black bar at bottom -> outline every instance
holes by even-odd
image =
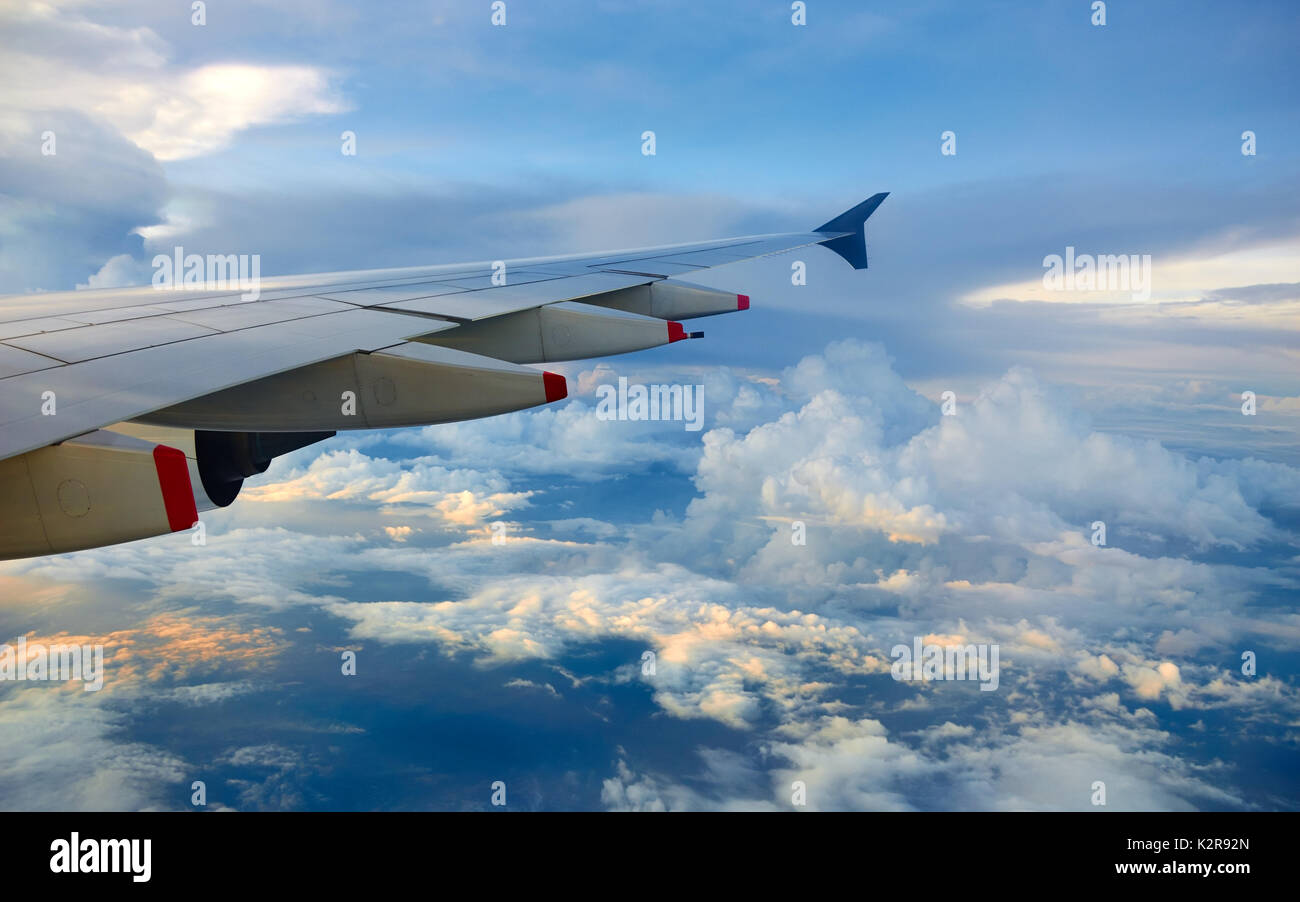
[[[1229,892],[1256,878],[1288,879],[1293,813],[861,813],[543,814],[502,811],[473,813],[7,813],[8,830],[0,854],[6,884],[158,886],[169,888],[247,888],[265,881],[329,890],[352,884],[376,887],[376,879],[432,881],[468,876],[496,889],[516,881],[538,888],[559,879],[562,886],[607,875],[604,892],[617,893],[631,883],[682,893],[697,879],[730,889],[752,884],[769,891],[786,882],[807,894],[830,887],[824,880],[847,878],[865,893],[890,886],[912,890],[1007,885],[1081,887],[1130,884],[1137,891],[1181,890],[1192,884]],[[74,837],[81,852],[73,873],[70,851]],[[86,873],[84,866],[100,866],[109,872]]]

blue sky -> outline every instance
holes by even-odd
[[[282,459],[209,520],[206,546],[181,535],[0,567],[0,633],[97,638],[111,651],[102,692],[0,684],[0,724],[24,739],[0,755],[0,803],[11,808],[187,807],[191,780],[206,780],[212,808],[482,808],[503,779],[513,808],[790,808],[790,784],[805,782],[814,809],[1088,808],[1098,779],[1115,809],[1296,808],[1300,464],[1300,211],[1294,5],[1109,4],[1106,26],[1092,26],[1089,4],[908,4],[897,11],[812,1],[806,27],[791,25],[789,3],[507,3],[507,26],[491,26],[489,3],[222,3],[195,27],[186,6],[167,2],[11,4],[0,15],[0,292],[147,283],[155,252],[260,253],[264,275],[577,252],[813,227],[878,190],[892,193],[868,225],[871,269],[856,273],[821,248],[711,270],[699,280],[754,297],[749,313],[700,321],[707,340],[564,367],[572,393],[562,405],[473,423],[340,437]],[[999,691],[891,680],[889,649],[918,635],[936,643],[999,643],[1003,670]],[[594,387],[618,379],[705,385],[706,428],[597,421]],[[1065,250],[1152,256],[1152,297],[1045,290],[1042,259]],[[357,651],[358,676],[339,674],[341,651]],[[807,262],[808,285],[791,285],[791,260]],[[957,416],[940,415],[941,392],[955,392]],[[807,524],[808,545],[790,544],[793,520]],[[1107,546],[1088,541],[1095,520],[1107,522]],[[657,155],[640,153],[644,130],[656,131]],[[344,130],[356,133],[357,155],[339,153]],[[1258,673],[1241,674],[1242,652],[1258,654]],[[44,131],[56,132],[58,154],[40,154]],[[493,545],[491,523],[507,523],[509,542]]]

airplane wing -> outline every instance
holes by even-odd
[[[882,192],[810,232],[763,235],[587,255],[264,278],[255,285],[181,280],[191,261],[176,260],[176,287],[95,290],[0,297],[0,559],[98,546],[193,527],[198,511],[231,503],[244,477],[264,470],[272,457],[346,429],[418,425],[482,417],[554,401],[568,394],[562,377],[523,365],[634,351],[690,337],[678,321],[747,308],[748,297],[692,284],[692,272],[812,245],[825,245],[858,269],[867,268],[864,222],[887,195]]]

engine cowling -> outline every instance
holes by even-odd
[[[272,458],[331,436],[333,432],[293,433],[206,432],[124,423],[0,461],[0,560],[80,550],[192,529],[203,512],[232,503],[246,478],[266,470]]]
[[[205,495],[217,507],[227,506],[235,500],[245,478],[265,472],[273,458],[334,436],[334,431],[281,433],[249,432],[224,432],[200,430],[193,433],[195,453],[201,485]]]
[[[198,498],[194,491],[196,464],[179,448],[107,430],[97,431],[0,462],[0,557],[12,558],[79,550],[187,529],[198,521]]]

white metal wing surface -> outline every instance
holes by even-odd
[[[488,416],[559,400],[567,394],[563,377],[524,365],[641,350],[689,337],[678,321],[747,308],[749,297],[693,285],[691,273],[820,243],[862,270],[866,264],[864,223],[886,196],[880,193],[815,230],[583,255],[281,277],[261,280],[255,290],[194,285],[45,293],[0,299],[0,559],[90,548],[192,527],[202,510],[231,503],[245,477],[264,471],[271,458],[346,429],[418,425]]]

